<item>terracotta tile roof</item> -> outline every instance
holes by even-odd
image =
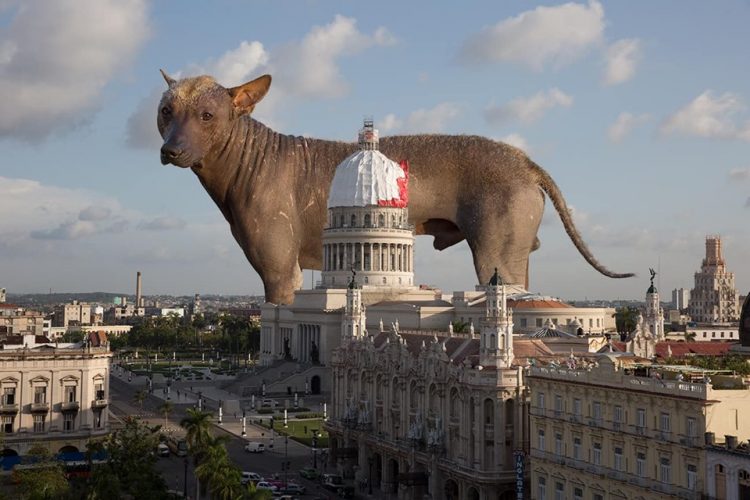
[[[102,331],[92,331],[88,333],[88,339],[92,347],[100,347],[106,344],[107,338],[106,332]]]
[[[728,352],[735,343],[723,342],[686,342],[668,341],[656,343],[656,355],[660,358],[668,358],[668,345],[673,357],[682,357],[690,355],[713,356],[719,356],[727,354]]]

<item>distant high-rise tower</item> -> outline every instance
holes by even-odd
[[[674,308],[680,311],[686,310],[688,308],[690,299],[690,289],[680,288],[672,290],[672,301]]]
[[[695,274],[695,284],[690,295],[688,313],[693,321],[704,323],[726,323],[739,321],[739,294],[735,286],[734,273],[728,272],[722,253],[722,243],[719,236],[707,236],[706,241],[706,255],[702,263],[701,270]]]
[[[494,274],[487,286],[486,296],[485,317],[481,323],[480,342],[480,366],[493,366],[499,368],[510,368],[514,360],[513,345],[513,331],[512,312],[507,306],[506,285],[499,276],[496,268]]]
[[[664,313],[661,305],[658,291],[654,284],[654,280],[656,273],[652,270],[650,286],[647,291],[646,298],[646,310],[643,319],[645,327],[646,325],[656,342],[664,340],[665,336],[664,331]]]

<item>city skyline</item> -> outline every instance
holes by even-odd
[[[0,121],[4,160],[0,175],[0,285],[12,293],[98,291],[126,292],[134,289],[136,269],[144,272],[144,294],[262,294],[262,284],[231,237],[228,226],[191,172],[159,165],[156,102],[165,85],[157,69],[183,76],[208,72],[228,87],[268,72],[275,78],[267,99],[259,104],[253,116],[281,132],[352,141],[364,115],[373,117],[381,135],[420,132],[480,134],[520,146],[553,176],[572,208],[581,233],[596,257],[611,270],[638,273],[637,279],[610,280],[586,265],[566,236],[549,202],[539,234],[542,246],[531,258],[531,291],[566,298],[641,298],[651,266],[660,272],[656,282],[666,300],[671,288],[691,288],[704,253],[704,236],[721,233],[728,267],[743,295],[750,286],[750,241],[743,223],[750,208],[749,115],[744,103],[750,96],[745,51],[750,6],[738,1],[712,5],[670,2],[638,7],[596,2],[447,5],[398,6],[384,1],[378,10],[343,2],[294,4],[299,13],[291,18],[284,3],[256,8],[231,4],[153,4],[135,0],[128,2],[35,3],[5,2],[0,9],[0,85],[7,113]],[[473,289],[476,279],[466,243],[436,253],[427,237],[416,238],[415,280],[446,290]]]

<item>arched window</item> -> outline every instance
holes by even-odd
[[[365,214],[364,219],[364,227],[370,227],[371,225],[371,218],[370,214]]]
[[[353,214],[351,216],[351,222],[350,227],[355,227],[356,225],[356,216],[357,215]]]
[[[378,218],[378,226],[380,227],[384,227],[385,225],[385,218],[383,214],[380,214]]]
[[[340,218],[340,227],[344,227],[345,223],[345,219],[343,213]]]

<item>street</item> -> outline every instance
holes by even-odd
[[[300,477],[298,470],[313,465],[312,449],[283,436],[275,435],[272,442],[269,430],[248,423],[246,427],[247,436],[243,439],[241,418],[236,418],[232,415],[225,415],[221,426],[214,417],[216,435],[226,434],[230,439],[226,446],[230,459],[243,471],[255,472],[269,479],[277,475],[279,480],[285,480],[282,463],[289,462],[291,466],[286,478],[306,487],[307,493],[304,497],[337,498],[334,494],[322,488],[319,484]],[[135,394],[146,387],[144,381],[134,380],[128,382],[127,378],[112,374],[110,379],[111,411],[115,417],[121,419],[127,416],[138,416],[151,425],[165,425],[164,415],[159,413],[159,407],[163,404],[163,400],[151,395],[144,401],[142,410],[134,401]],[[171,455],[158,460],[157,467],[165,479],[169,489],[183,491],[185,476],[185,458]],[[177,437],[185,434],[178,424],[185,414],[186,409],[194,407],[191,402],[181,403],[173,399],[174,409],[166,423],[166,433]],[[195,480],[192,461],[188,458],[187,469],[187,493],[190,498],[195,498]],[[265,443],[266,451],[262,453],[249,453],[244,450],[244,446],[249,440]],[[317,461],[318,470],[323,471],[327,465],[318,455]]]

